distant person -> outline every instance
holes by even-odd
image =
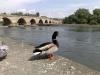
[[[0,47],[0,61],[6,58],[7,54],[8,46],[2,41],[1,40]]]

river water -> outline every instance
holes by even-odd
[[[62,56],[63,56],[72,60],[79,63],[87,66],[93,69],[100,71],[100,33],[99,28],[97,31],[96,28],[90,27],[77,27],[61,26],[39,26],[35,27],[13,27],[9,28],[5,27],[0,28],[0,34],[1,36],[5,36],[13,38],[19,40],[23,42],[32,43],[36,46],[42,43],[49,41],[51,41],[51,37],[53,32],[55,31],[59,31],[59,36],[57,38],[59,42],[60,46],[59,51],[55,53]]]

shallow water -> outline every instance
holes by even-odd
[[[60,46],[59,50],[56,54],[63,56],[72,60],[79,63],[87,66],[93,69],[100,71],[100,31],[96,31],[96,29],[95,28],[87,27],[76,27],[60,26],[41,26],[39,27],[21,27],[17,28],[19,27],[5,28],[7,27],[3,28],[0,28],[0,34],[1,36],[5,36],[13,38],[19,40],[23,42],[23,41],[28,43],[32,43],[37,46],[38,45],[44,42],[51,41],[51,37],[53,32],[57,30],[58,32],[59,30],[59,36],[57,38],[59,42]]]

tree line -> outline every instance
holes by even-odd
[[[100,24],[100,9],[95,9],[93,10],[93,14],[90,13],[88,9],[81,8],[77,10],[76,11],[74,14],[70,15],[69,16],[64,18],[63,21],[64,24],[92,24],[90,25],[95,24]]]
[[[12,12],[14,13],[10,13],[10,15],[14,15],[21,16],[32,16],[39,17],[41,15],[39,14],[41,13],[37,12],[34,14],[27,13],[19,12]],[[4,13],[0,13],[3,15],[7,15],[7,13],[5,11]]]
[[[11,13],[11,15],[15,15],[22,16],[34,16],[39,17],[40,15],[40,13],[38,12],[35,14],[25,13],[25,14],[22,12],[18,12],[14,13]]]

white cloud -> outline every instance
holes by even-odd
[[[25,9],[19,9],[15,12],[21,12],[26,13],[35,14],[36,12],[36,10],[34,9],[29,10]]]
[[[53,10],[48,10],[40,12],[40,15],[44,16],[44,15],[49,17],[58,18],[62,18],[66,16],[67,15],[67,11],[66,10],[54,9],[56,10],[51,9]]]
[[[17,10],[17,12],[27,12],[27,10],[25,9],[21,9]]]
[[[34,10],[32,9],[27,11],[29,12],[27,13],[33,14],[37,12],[34,8]]]
[[[41,12],[42,15],[46,15],[46,16],[50,17],[63,18],[72,14],[78,9],[83,7],[87,5],[85,4],[72,4],[68,5],[66,7],[62,8],[60,8],[52,9]]]
[[[16,7],[20,7],[26,3],[33,3],[33,4],[44,0],[0,0],[0,9],[2,9],[7,8],[5,9],[13,8],[14,9]]]
[[[51,17],[55,17],[62,18],[69,15],[73,14],[77,9],[82,8],[86,8],[90,10],[91,13],[92,11],[92,10],[96,8],[100,8],[100,1],[91,1],[89,4],[88,0],[87,1],[86,3],[86,1],[84,2],[76,3],[78,2],[74,3],[73,2],[71,3],[66,3],[66,5],[65,6],[61,8],[57,8],[55,3],[55,5],[51,5],[53,6],[51,7],[55,6],[54,7],[53,9],[49,8],[44,9],[44,7],[38,7],[37,5],[37,8],[42,8],[37,10],[39,11],[40,13],[40,15],[45,15]],[[14,11],[15,13],[16,9],[18,11],[31,13],[35,13],[37,12],[36,9],[35,11],[36,7],[32,9],[27,9],[28,7],[25,8],[25,3],[26,5],[32,3],[34,6],[34,4],[42,1],[46,1],[44,0],[0,0],[0,11],[4,11],[2,12],[6,11],[10,12],[8,11]],[[42,10],[43,11],[40,11],[38,10]],[[63,0],[62,1],[63,3]],[[24,8],[26,9],[23,9]]]
[[[63,18],[72,14],[78,9],[80,8],[84,8],[89,9],[90,13],[92,13],[92,11],[96,8],[100,8],[100,3],[94,4],[96,3],[89,3],[91,4],[86,3],[88,4],[82,3],[78,4],[70,4],[65,7],[60,9],[61,8],[55,9],[47,10],[43,12],[41,12],[42,15],[46,15],[46,16],[50,17]]]

